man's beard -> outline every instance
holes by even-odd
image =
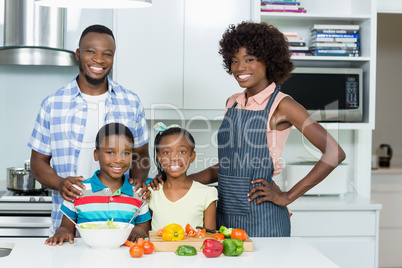
[[[85,73],[84,72],[82,66],[80,58],[78,61],[79,67],[80,72],[83,74],[87,82],[92,85],[97,86],[105,82],[107,76],[109,75],[110,71],[110,69],[102,78],[98,79],[91,78],[90,76]]]

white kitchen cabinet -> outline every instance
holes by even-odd
[[[360,268],[378,267],[378,247],[379,213],[381,205],[355,194],[347,194],[343,196],[303,196],[289,206],[293,213],[291,220],[292,231],[291,236],[297,236],[305,239],[322,253],[342,268]]]
[[[379,256],[379,267],[402,267],[402,256],[399,251],[402,247],[402,214],[400,213],[402,210],[402,168],[382,168],[372,172],[372,182],[371,193],[372,199],[382,204],[383,208],[380,221]]]
[[[224,32],[230,24],[237,24],[243,21],[249,21],[251,18],[251,1],[239,0],[205,0],[201,1],[195,0],[187,0],[185,4],[185,27],[184,64],[184,109],[224,109],[226,101],[233,94],[242,91],[235,79],[224,70],[222,56],[218,54],[219,48],[219,42]]]
[[[170,1],[154,0],[151,8],[139,9],[117,10],[115,14],[116,20],[116,38],[117,48],[114,75],[115,80],[138,94],[148,112],[152,107],[163,111],[162,117],[181,117],[182,110],[191,110],[220,109],[214,115],[223,114],[226,99],[240,90],[233,77],[227,74],[222,67],[223,62],[221,57],[218,53],[221,36],[229,24],[235,24],[251,18],[251,0],[222,0],[218,1],[212,0],[199,1],[193,0],[176,0]],[[172,114],[170,112],[180,108]]]
[[[174,107],[182,108],[183,96],[183,43],[184,37],[183,33],[184,21],[184,0],[153,0],[153,7],[136,9],[119,9],[115,11],[115,34],[117,47],[113,75],[115,81],[138,94],[145,108],[150,108],[156,105],[168,104]]]

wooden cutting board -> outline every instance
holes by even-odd
[[[185,236],[183,240],[177,241],[165,241],[157,235],[157,231],[149,231],[149,240],[153,243],[155,247],[154,252],[175,252],[180,245],[187,245],[195,247],[198,251],[202,251],[201,248],[204,240],[207,239],[213,238],[213,233],[206,233],[205,237],[203,238],[189,237]],[[247,252],[253,252],[253,242],[248,236],[244,243],[244,250]]]

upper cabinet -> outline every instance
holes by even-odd
[[[128,9],[119,9],[115,11],[115,18],[116,52],[113,76],[114,80],[122,85],[138,94],[145,108],[149,108],[166,104],[176,107],[181,107],[183,102],[183,59],[184,37],[183,31],[184,23],[184,0],[153,0],[153,4],[150,8]]]
[[[230,24],[234,24],[251,20],[251,1],[239,0],[204,0],[202,1],[190,0],[185,1],[185,19],[184,34],[185,38],[184,53],[184,109],[224,109],[226,101],[230,96],[242,90],[239,86],[235,79],[224,70],[222,57],[218,54],[219,48],[219,43],[223,34]]]
[[[363,70],[363,89],[364,117],[362,123],[351,123],[333,124],[327,124],[328,128],[334,127],[348,129],[373,129],[375,116],[376,54],[376,20],[377,13],[376,0],[341,0],[337,1],[323,0],[297,0],[308,11],[304,13],[266,12],[261,12],[261,0],[255,0],[254,5],[254,20],[266,22],[275,26],[283,33],[295,33],[304,38],[308,47],[310,44],[311,28],[316,24],[322,24],[343,25],[352,24],[360,26],[359,32],[360,36],[360,56],[356,57],[328,56],[291,56],[295,65],[301,67],[327,67],[360,68]]]
[[[120,10],[115,11],[116,23],[115,27],[117,48],[113,76],[115,80],[127,88],[132,90],[138,94],[146,110],[148,118],[168,119],[185,117],[187,118],[200,113],[195,110],[204,109],[203,116],[214,118],[219,115],[223,115],[226,101],[231,95],[241,90],[233,77],[224,71],[222,57],[218,54],[220,38],[230,24],[234,24],[251,19],[252,10],[251,5],[254,0],[205,0],[201,1],[193,0],[154,0],[151,8]]]

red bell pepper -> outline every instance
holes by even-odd
[[[222,243],[214,239],[205,239],[201,248],[203,253],[206,257],[211,258],[220,256],[223,252],[224,248]]]

